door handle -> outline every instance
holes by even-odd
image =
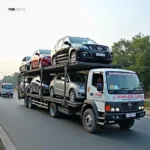
[[[91,96],[93,96],[93,93],[90,93]]]

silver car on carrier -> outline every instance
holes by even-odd
[[[66,97],[70,99],[70,101],[74,101],[81,100],[85,99],[85,90],[86,78],[86,74],[82,73],[68,73],[67,75],[66,82],[67,80],[66,87]],[[56,76],[52,81],[50,85],[50,97],[61,96],[65,95],[64,94],[64,86],[65,76],[64,74],[60,74]]]

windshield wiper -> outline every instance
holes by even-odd
[[[140,87],[136,87],[131,90],[141,90],[141,88]]]
[[[121,88],[118,90],[131,90],[128,88]]]

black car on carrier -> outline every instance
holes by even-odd
[[[52,64],[55,65],[60,63],[65,62],[69,60],[72,63],[78,61],[83,62],[102,63],[111,64],[113,59],[113,54],[111,49],[107,46],[98,44],[89,38],[77,37],[66,36],[58,40],[53,50],[52,51]]]

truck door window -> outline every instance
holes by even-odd
[[[95,87],[97,87],[98,82],[99,83],[102,83],[103,85],[103,76],[100,72],[100,74],[93,73],[92,81],[92,85]]]

